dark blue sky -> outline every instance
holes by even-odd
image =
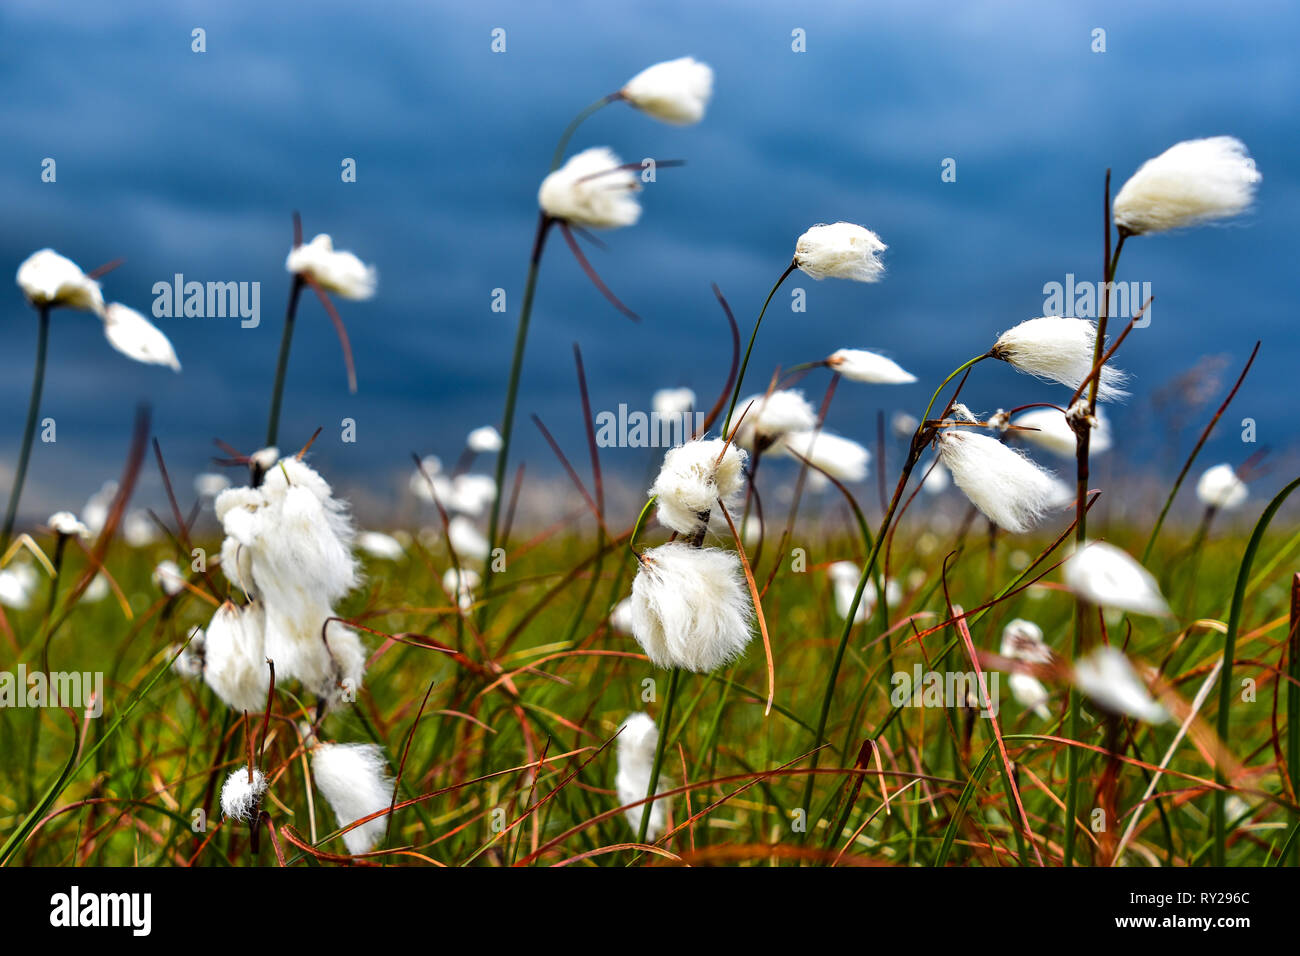
[[[816,221],[860,221],[887,241],[888,279],[876,286],[795,278],[808,292],[808,313],[792,316],[783,292],[766,322],[750,371],[757,388],[775,367],[821,357],[838,347],[881,348],[922,379],[914,387],[840,387],[829,427],[871,442],[876,409],[921,411],[936,380],[1012,324],[1042,313],[1043,283],[1098,273],[1101,176],[1109,164],[1119,185],[1142,161],[1181,139],[1227,133],[1245,140],[1264,175],[1257,210],[1239,224],[1130,242],[1120,276],[1153,283],[1154,323],[1130,337],[1118,363],[1135,374],[1134,397],[1120,414],[1117,456],[1139,470],[1155,458],[1143,418],[1151,390],[1209,353],[1230,355],[1233,376],[1259,337],[1262,356],[1204,462],[1246,458],[1235,420],[1256,417],[1261,442],[1285,452],[1293,438],[1295,224],[1300,218],[1295,108],[1300,99],[1296,8],[1286,4],[1069,4],[820,4],[540,3],[77,4],[12,0],[0,8],[1,262],[11,273],[29,252],[49,244],[88,268],[121,255],[129,261],[106,279],[106,295],[149,313],[153,283],[181,271],[188,279],[262,282],[262,326],[245,331],[232,319],[162,319],[185,373],[137,365],[111,351],[92,316],[57,312],[43,413],[58,420],[58,445],[37,447],[30,507],[73,506],[119,468],[134,403],[149,399],[170,465],[183,480],[207,466],[213,436],[251,450],[262,437],[286,291],[291,209],[380,269],[378,297],[340,306],[355,348],[361,392],[349,397],[337,343],[318,303],[304,299],[283,422],[286,446],[325,426],[316,457],[329,474],[385,491],[406,474],[411,450],[454,459],[469,428],[498,420],[541,178],[560,131],[576,111],[654,61],[691,54],[715,66],[716,96],[702,125],[675,129],[616,105],[584,125],[573,146],[609,145],[629,161],[649,155],[688,159],[645,191],[642,223],[604,236],[610,249],[589,251],[602,276],[645,321],[629,324],[586,281],[560,241],[547,249],[523,383],[518,450],[542,474],[556,466],[526,415],[536,410],[578,458],[582,447],[570,344],[583,345],[596,409],[647,406],[654,388],[687,383],[712,400],[725,373],[729,339],[708,285],[720,283],[746,331],[799,234]],[[29,385],[36,320],[12,284],[0,310],[0,464],[14,462]],[[967,396],[982,411],[1063,395],[1003,368],[985,365],[972,380]],[[645,453],[609,451],[607,467],[641,475]],[[358,444],[340,444],[338,422],[357,419]],[[358,183],[339,181],[344,156],[358,160]],[[57,159],[58,183],[40,182],[41,159]],[[489,310],[494,287],[508,290],[509,313]],[[192,28],[207,30],[207,53],[190,52]],[[957,183],[940,182],[943,158],[957,160]],[[506,29],[507,52],[490,52],[492,28]],[[790,51],[792,29],[806,30],[807,53]],[[1106,29],[1106,53],[1091,52],[1091,30]]]

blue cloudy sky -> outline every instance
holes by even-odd
[[[1109,164],[1119,183],[1145,159],[1181,139],[1229,132],[1247,142],[1264,176],[1257,210],[1237,225],[1130,242],[1120,277],[1152,283],[1155,321],[1125,344],[1121,363],[1135,374],[1135,396],[1121,413],[1120,456],[1135,467],[1163,465],[1150,438],[1150,392],[1206,355],[1228,355],[1231,379],[1258,337],[1263,354],[1205,461],[1245,459],[1236,420],[1255,417],[1261,443],[1287,453],[1294,433],[1294,223],[1300,220],[1295,103],[1300,102],[1299,13],[1291,4],[826,3],[805,4],[591,3],[69,3],[9,0],[0,9],[0,209],[0,262],[12,271],[33,249],[51,245],[88,268],[122,255],[128,262],[105,279],[106,294],[148,313],[154,283],[182,272],[187,279],[261,282],[262,325],[244,330],[232,319],[159,319],[185,364],[183,374],[137,365],[111,351],[90,315],[57,312],[43,413],[58,421],[58,443],[37,449],[31,506],[76,505],[119,465],[136,402],[152,402],[156,432],[178,476],[205,469],[214,436],[251,450],[263,435],[287,283],[291,210],[380,268],[379,296],[340,305],[355,347],[361,393],[349,396],[336,340],[317,302],[303,300],[283,424],[286,446],[325,426],[316,456],[330,472],[382,492],[397,485],[413,450],[454,459],[469,428],[498,419],[536,209],[536,190],[559,132],[577,110],[654,61],[691,54],[716,67],[716,95],[703,125],[676,129],[615,105],[584,125],[573,146],[609,145],[626,158],[687,158],[645,191],[643,220],[589,253],[603,277],[645,320],[633,326],[591,288],[560,241],[547,249],[523,381],[518,453],[543,474],[556,466],[526,415],[537,411],[569,448],[582,449],[571,345],[583,346],[596,408],[646,407],[655,387],[686,384],[712,399],[725,373],[729,337],[708,286],[717,281],[747,328],[802,231],[817,221],[865,223],[888,242],[888,279],[878,285],[802,280],[809,310],[796,316],[779,296],[755,351],[753,379],[846,346],[882,349],[921,377],[922,384],[892,389],[841,386],[829,427],[870,442],[877,409],[921,411],[933,382],[1017,321],[1042,313],[1044,283],[1098,273],[1101,176]],[[12,284],[0,307],[0,467],[14,462],[29,386],[36,321]],[[1003,368],[982,366],[967,395],[981,411],[1062,395]],[[642,471],[644,455],[610,450],[607,466]],[[343,417],[357,419],[358,443],[338,441]],[[357,159],[358,182],[340,182],[342,158]],[[42,158],[57,160],[57,183],[40,182]],[[507,289],[509,312],[490,311],[495,287]],[[193,28],[206,30],[207,53],[191,52]],[[943,159],[956,159],[957,182],[941,182]],[[489,49],[495,27],[506,30],[506,53]],[[793,29],[806,31],[806,53],[790,50]],[[1092,52],[1093,29],[1106,30],[1106,52]],[[805,383],[819,397],[824,376]]]

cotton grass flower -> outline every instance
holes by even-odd
[[[630,597],[621,600],[614,606],[609,615],[609,623],[614,630],[626,635],[633,635],[632,601]]]
[[[874,352],[858,349],[839,349],[825,360],[827,366],[851,381],[872,384],[909,384],[917,381],[916,377],[904,369],[891,359]]]
[[[18,564],[4,569],[0,569],[0,604],[16,610],[24,610],[29,607],[39,580],[35,569],[30,564]]]
[[[1231,465],[1224,463],[1213,466],[1204,472],[1197,483],[1196,492],[1198,499],[1207,507],[1222,510],[1232,510],[1240,506],[1248,498],[1248,490],[1246,485],[1237,475]]]
[[[194,488],[197,495],[201,498],[207,500],[215,499],[220,493],[231,486],[231,482],[225,475],[217,473],[201,473],[194,478]]]
[[[90,538],[91,534],[87,526],[77,519],[75,515],[67,511],[60,511],[50,516],[46,523],[59,536],[75,536],[82,539]]]
[[[286,259],[286,269],[291,273],[312,278],[323,290],[335,293],[347,299],[362,300],[371,298],[376,292],[378,279],[376,267],[364,263],[353,253],[346,251],[335,251],[331,235],[320,233],[311,240],[292,249]]]
[[[951,473],[953,480],[979,510],[1000,527],[1014,533],[1023,533],[1035,526],[1044,513],[1059,501],[1060,484],[1052,473],[1043,469],[1022,453],[989,436],[958,428],[947,428],[939,431],[936,440],[939,457]]]
[[[195,627],[190,630],[189,640],[186,645],[182,646],[173,645],[169,652],[175,655],[171,665],[173,670],[184,679],[193,679],[202,675],[205,665],[204,657],[206,637],[203,629]]]
[[[1001,656],[1011,660],[1043,664],[1049,663],[1052,658],[1051,652],[1044,642],[1041,629],[1031,621],[1016,619],[1006,625],[1003,631],[1000,649]],[[1013,671],[1008,676],[1008,685],[1014,699],[1024,708],[1031,711],[1041,719],[1046,719],[1051,715],[1047,705],[1049,694],[1043,683],[1031,674]]]
[[[1097,327],[1092,321],[1078,318],[1048,316],[1026,320],[1001,335],[990,352],[991,356],[1006,362],[1020,371],[1076,389],[1093,370]],[[1122,399],[1128,394],[1122,387],[1126,380],[1126,374],[1107,363],[1101,372],[1098,394],[1099,400],[1110,401]]]
[[[1054,408],[1035,408],[1017,415],[1011,423],[1021,429],[1014,432],[1017,438],[1063,458],[1074,459],[1077,453],[1077,437],[1067,418],[1066,414]],[[1089,455],[1105,452],[1111,447],[1112,439],[1109,422],[1098,408],[1089,442]]]
[[[620,728],[617,740],[617,772],[615,784],[620,804],[625,805],[645,800],[649,791],[659,732],[652,718],[643,713],[632,713]],[[651,841],[657,840],[667,826],[668,800],[655,799],[650,805],[650,817],[645,836]],[[626,810],[625,816],[634,834],[639,832],[646,803]],[[656,795],[672,788],[672,783],[661,775],[656,788]]]
[[[620,92],[621,98],[654,118],[675,125],[690,125],[702,120],[711,97],[714,75],[710,67],[689,56],[654,64],[643,70],[626,83]]]
[[[16,281],[26,298],[34,307],[67,307],[101,314],[104,310],[104,303],[99,283],[87,276],[74,262],[51,249],[45,248],[34,253],[21,264],[17,272]]]
[[[652,411],[662,419],[667,418],[671,419],[679,417],[688,413],[695,408],[697,399],[695,392],[690,387],[659,389],[652,395]]]
[[[204,679],[221,700],[235,711],[259,713],[265,708],[270,686],[270,671],[265,660],[265,615],[260,605],[252,604],[240,609],[228,601],[217,609],[204,632],[203,651],[205,663],[203,670]]]
[[[164,560],[155,567],[151,576],[152,583],[162,591],[168,597],[174,596],[185,589],[185,578],[179,567],[174,561]]]
[[[487,538],[481,533],[470,519],[459,515],[448,521],[447,536],[450,546],[460,558],[469,558],[481,561],[488,557],[489,545]]]
[[[1103,607],[1152,616],[1166,616],[1171,613],[1155,579],[1144,567],[1122,550],[1105,542],[1094,541],[1086,543],[1069,557],[1063,565],[1063,577],[1067,588],[1077,596]]]
[[[744,450],[721,439],[691,441],[668,450],[659,473],[649,492],[656,500],[657,514],[660,522],[680,534],[692,537],[703,534],[708,528],[726,528],[725,519],[717,511],[717,502],[720,497],[730,512],[735,510],[744,489],[744,471],[748,456]]]
[[[1161,724],[1168,719],[1168,712],[1152,696],[1126,656],[1117,647],[1102,645],[1074,663],[1074,681],[1079,690],[1108,712],[1133,717],[1149,724]]]
[[[743,400],[737,405],[738,415],[743,412],[744,416],[736,433],[736,441],[750,450],[764,450],[791,432],[810,432],[817,427],[817,413],[799,390],[776,390],[769,395],[757,394]]]
[[[443,574],[442,583],[443,590],[448,594],[454,596],[461,611],[468,611],[472,609],[475,602],[475,591],[481,584],[481,577],[478,572],[470,568],[450,568]]]
[[[166,366],[177,372],[181,372],[181,365],[174,349],[167,336],[140,313],[120,303],[111,303],[104,309],[102,317],[106,337],[112,347],[129,358],[141,363]]]
[[[741,657],[751,637],[754,610],[738,556],[732,551],[694,547],[682,542],[671,542],[644,552],[632,589],[633,635],[654,665],[665,668],[679,668],[699,673],[712,672]]]
[[[842,618],[846,618],[854,597],[861,574],[860,568],[853,562],[845,560],[832,563],[827,569],[832,585],[833,599],[837,613]],[[875,610],[878,600],[878,591],[874,578],[868,578],[854,616],[854,624],[864,623]],[[885,584],[886,601],[890,607],[896,607],[902,599],[902,591],[896,579],[888,579]]]
[[[878,256],[888,248],[875,233],[861,226],[845,222],[814,225],[797,239],[794,265],[813,279],[839,278],[862,282],[875,282],[883,278],[885,268]]]
[[[221,804],[224,816],[230,819],[245,821],[252,819],[257,812],[262,799],[268,788],[268,782],[260,769],[252,769],[251,781],[249,771],[246,766],[237,769],[230,774],[223,785],[221,793]]]
[[[400,542],[392,536],[381,532],[367,531],[357,535],[356,542],[357,547],[369,556],[382,560],[396,561],[403,557],[405,552]]]
[[[844,482],[859,482],[866,478],[871,455],[868,450],[858,443],[846,438],[824,432],[808,431],[787,434],[777,446],[778,450],[801,457],[831,477]]]
[[[395,783],[388,775],[382,748],[375,744],[340,744],[320,743],[312,752],[311,765],[313,782],[333,811],[340,828],[346,827],[358,820],[389,809],[393,798]],[[349,853],[354,855],[369,852],[384,835],[388,822],[388,816],[380,816],[344,833],[343,839]]]
[[[539,205],[548,216],[576,225],[592,228],[615,228],[634,225],[640,217],[641,208],[634,194],[640,187],[635,171],[623,167],[621,159],[607,147],[593,147],[572,156],[563,166],[546,176],[539,189]]]
[[[1123,232],[1139,235],[1195,226],[1240,215],[1250,207],[1261,176],[1242,142],[1230,135],[1179,142],[1158,156],[1145,162],[1123,186],[1115,198],[1112,209],[1114,222]]]
[[[473,452],[477,454],[496,454],[502,449],[502,437],[496,428],[490,425],[486,425],[472,430],[467,437],[466,446]]]

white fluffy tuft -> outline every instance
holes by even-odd
[[[548,216],[577,225],[593,228],[613,228],[634,225],[640,217],[641,208],[634,194],[639,188],[639,181],[634,171],[622,168],[622,160],[607,147],[593,147],[574,155],[563,166],[546,176],[539,189],[539,205]]]
[[[873,384],[909,384],[917,381],[916,377],[887,357],[871,351],[856,349],[839,349],[826,359],[827,365],[845,378],[857,382]]]
[[[1093,369],[1096,327],[1092,321],[1078,318],[1047,316],[1027,320],[1000,335],[992,350],[992,355],[1033,376],[1056,382],[1075,390]],[[1101,372],[1098,396],[1103,401],[1122,400],[1128,393],[1122,388],[1128,376],[1108,362]]]
[[[744,470],[748,456],[745,451],[720,439],[694,440],[670,449],[665,455],[662,467],[648,494],[656,497],[657,514],[660,522],[680,534],[694,536],[710,528],[717,534],[728,530],[725,519],[717,507],[717,500],[721,498],[730,512],[735,513],[744,487]]]
[[[253,769],[251,782],[247,767],[243,766],[230,773],[223,785],[220,798],[223,814],[228,818],[243,821],[251,819],[268,787],[268,783],[261,769]]]
[[[323,744],[317,745],[312,754],[312,775],[316,786],[329,804],[341,828],[391,806],[395,783],[388,775],[382,749],[376,744]],[[349,853],[354,855],[369,852],[383,836],[387,828],[388,816],[380,816],[345,833],[343,838]]]
[[[788,433],[776,446],[778,451],[804,458],[831,477],[844,482],[859,482],[866,478],[871,455],[868,450],[858,443],[840,436],[814,430]]]
[[[1133,234],[1153,233],[1194,226],[1239,215],[1251,206],[1257,185],[1262,178],[1243,143],[1230,135],[1180,142],[1143,164],[1118,192],[1113,203],[1114,224]]]
[[[1031,529],[1048,509],[1059,502],[1062,485],[1051,472],[1046,471],[1022,453],[989,436],[957,428],[940,430],[937,439],[938,454],[956,484],[982,512],[999,526],[1014,533],[1022,533]]]
[[[697,124],[703,117],[712,94],[713,72],[710,67],[689,56],[652,65],[634,76],[621,90],[623,97],[634,106],[659,120],[677,125]]]
[[[1119,548],[1104,542],[1087,542],[1067,559],[1063,566],[1063,578],[1068,589],[1077,596],[1102,606],[1150,616],[1168,616],[1170,611],[1156,580],[1141,564]]]
[[[203,678],[221,700],[234,710],[260,714],[266,705],[269,688],[270,672],[266,663],[265,632],[265,616],[261,605],[255,603],[239,609],[228,601],[217,609],[204,632],[203,651],[204,661]]]
[[[1222,510],[1232,510],[1244,503],[1248,496],[1247,486],[1237,475],[1231,465],[1224,463],[1208,468],[1199,479],[1196,489],[1198,499],[1206,506]]]
[[[323,233],[317,235],[309,242],[292,249],[286,258],[286,268],[289,272],[312,277],[324,289],[350,299],[369,299],[375,294],[378,280],[377,271],[373,265],[367,265],[351,252],[334,250],[331,236]]]
[[[658,730],[652,718],[643,713],[633,713],[625,721],[618,736],[616,789],[620,803],[626,805],[646,798],[653,770],[653,762],[658,740]],[[667,822],[668,800],[655,800],[652,805],[650,820],[647,830],[647,840],[656,840],[663,833]],[[634,833],[638,833],[645,804],[625,810],[625,815]],[[672,783],[661,773],[656,789],[656,795],[672,788]]]
[[[764,450],[790,432],[813,431],[817,424],[817,413],[799,390],[777,390],[770,395],[756,394],[742,400],[736,405],[736,413],[732,423],[740,422],[735,441],[752,451],[756,449]]]
[[[1017,415],[1011,424],[1030,430],[1013,432],[1016,438],[1030,443],[1055,455],[1074,460],[1077,453],[1077,438],[1064,413],[1054,408],[1035,408]],[[1089,442],[1089,455],[1105,452],[1111,447],[1112,439],[1109,421],[1098,407],[1095,417],[1095,422]]]
[[[828,278],[840,278],[863,282],[877,282],[883,277],[885,268],[878,255],[888,248],[875,233],[861,226],[845,222],[831,224],[819,224],[812,227],[797,239],[794,264],[803,272],[816,280]]]
[[[1151,724],[1160,724],[1168,719],[1168,713],[1152,696],[1126,656],[1117,647],[1102,645],[1086,656],[1076,661],[1074,667],[1074,681],[1079,690],[1107,711],[1130,716]]]

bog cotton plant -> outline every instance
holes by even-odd
[[[502,443],[500,434],[494,426],[486,425],[474,429],[468,434],[466,444],[468,449],[476,454],[494,454],[500,451]]]
[[[729,510],[734,511],[744,490],[744,471],[748,456],[743,449],[721,439],[706,439],[691,441],[670,449],[665,455],[662,466],[649,494],[655,498],[659,521],[677,533],[691,537],[702,537],[711,527],[715,532],[726,527],[725,520],[718,511],[717,503],[720,498]]]
[[[989,436],[954,427],[938,430],[935,441],[939,458],[949,471],[954,482],[980,511],[1001,528],[1014,533],[1023,533],[1034,527],[1049,509],[1060,501],[1061,485],[1052,473],[1042,468],[1022,453]]]
[[[139,312],[114,301],[104,308],[102,317],[106,338],[118,352],[138,362],[165,366],[177,372],[181,372],[181,364],[171,343],[165,334],[150,322]]]
[[[619,93],[621,98],[638,109],[659,120],[676,125],[687,125],[701,122],[712,94],[714,76],[711,67],[688,56],[655,64],[643,70],[626,83]]]
[[[641,188],[636,173],[624,165],[619,157],[607,147],[593,147],[574,155],[559,169],[549,174],[539,188],[538,201],[542,210],[553,219],[588,228],[609,229],[631,226],[639,220],[641,208],[635,194]]]
[[[798,237],[794,258],[794,266],[813,279],[839,278],[862,282],[876,282],[883,278],[885,267],[879,256],[888,248],[873,231],[845,221],[832,224],[817,224]]]
[[[1201,503],[1207,507],[1217,510],[1234,510],[1244,503],[1248,496],[1248,488],[1230,464],[1222,463],[1211,467],[1202,474],[1196,486],[1196,494]]]
[[[34,253],[21,264],[17,272],[16,281],[30,304],[38,308],[66,307],[101,314],[105,308],[100,284],[86,275],[75,262],[46,247]]]
[[[1168,712],[1152,696],[1126,656],[1116,647],[1103,645],[1096,648],[1091,653],[1075,662],[1073,672],[1074,682],[1080,691],[1109,713],[1132,717],[1149,724],[1159,724],[1168,720]]]
[[[247,821],[253,819],[258,812],[262,799],[268,788],[268,781],[261,770],[255,768],[251,770],[245,766],[237,769],[229,775],[223,785],[220,800],[224,816],[239,821]]]
[[[644,800],[648,795],[659,735],[658,729],[650,716],[643,713],[632,713],[620,728],[617,743],[617,771],[615,786],[620,803],[625,805]],[[648,839],[655,840],[664,832],[667,823],[668,801],[656,799],[649,804],[643,804],[624,810],[626,819],[634,832],[640,832],[646,807],[650,806],[650,817],[646,824],[645,834]],[[671,789],[671,782],[661,776],[656,786],[655,794]]]
[[[827,366],[845,378],[856,382],[872,384],[909,384],[917,381],[916,377],[887,357],[867,350],[843,348],[833,353],[824,361]]]
[[[775,390],[770,395],[756,394],[742,401],[738,407],[743,416],[736,434],[736,442],[755,452],[762,452],[791,433],[813,431],[817,424],[817,413],[800,390]]]
[[[1041,629],[1035,623],[1022,619],[1015,619],[1007,624],[1003,630],[999,655],[1010,660],[1036,664],[1046,664],[1052,660],[1051,652],[1044,642]],[[1008,676],[1007,682],[1014,699],[1024,708],[1031,711],[1042,720],[1051,716],[1048,708],[1049,692],[1039,679],[1028,673],[1013,671]]]
[[[777,450],[805,460],[830,477],[843,482],[860,482],[866,478],[870,459],[870,452],[857,442],[837,435],[814,430],[787,433],[776,446]]]
[[[1077,388],[1093,370],[1097,331],[1096,325],[1090,320],[1069,317],[1047,316],[1027,320],[1003,333],[996,341],[989,355],[1035,377],[1059,383],[1073,389]],[[1098,398],[1104,401],[1120,400],[1128,395],[1123,386],[1127,378],[1126,374],[1108,363],[1101,371]]]
[[[695,408],[697,399],[695,392],[688,387],[662,389],[655,391],[652,397],[652,411],[662,418],[674,418],[688,413]]]
[[[1077,450],[1077,436],[1070,424],[1065,413],[1056,408],[1035,408],[1019,414],[1011,420],[1016,437],[1062,458],[1075,458]],[[1095,415],[1089,447],[1089,455],[1105,452],[1112,446],[1112,432],[1108,421],[1099,407]]]
[[[235,711],[261,712],[266,706],[270,685],[270,669],[266,662],[265,633],[265,612],[257,602],[241,607],[227,601],[216,610],[204,631],[202,646],[203,664],[202,671],[205,682],[224,703]]]
[[[1145,162],[1121,188],[1113,203],[1113,219],[1122,234],[1141,235],[1191,227],[1240,215],[1251,206],[1261,176],[1242,142],[1230,135],[1179,142],[1158,156]]]
[[[364,262],[352,252],[334,250],[332,236],[321,232],[309,242],[292,248],[286,259],[285,268],[291,273],[313,279],[326,291],[354,300],[364,300],[374,296],[378,282],[377,268]]]
[[[334,813],[340,828],[347,827],[357,821],[390,808],[393,797],[395,782],[388,774],[382,748],[374,744],[358,744],[318,743],[312,751],[311,763],[313,782]],[[349,853],[355,855],[369,852],[385,834],[388,819],[385,814],[355,827],[342,834]]]
[[[1151,616],[1167,616],[1170,611],[1155,579],[1144,567],[1122,550],[1105,542],[1091,541],[1077,548],[1065,562],[1062,569],[1065,586],[1077,596],[1096,605]]]

